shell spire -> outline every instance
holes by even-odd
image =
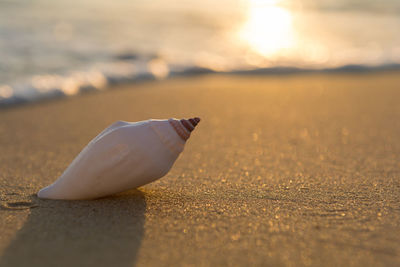
[[[178,135],[185,141],[190,137],[190,134],[195,128],[200,121],[200,118],[196,117],[194,118],[177,120],[175,119],[170,119],[169,122],[172,126]]]

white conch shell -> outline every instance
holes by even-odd
[[[147,184],[166,175],[179,155],[183,150],[186,141],[189,137],[191,132],[200,120],[197,118],[186,120],[178,120],[174,119],[164,120],[150,120],[132,123],[119,121],[111,125],[98,135],[85,147],[64,172],[54,183],[38,191],[38,198],[55,199],[93,199],[121,192]]]

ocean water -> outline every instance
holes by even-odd
[[[110,84],[148,79],[163,79],[173,75],[181,75],[187,73],[256,71],[284,67],[299,69],[333,69],[348,65],[369,66],[375,67],[400,64],[400,0],[374,0],[236,0],[201,1],[187,0],[116,0],[112,1],[98,0],[0,0],[0,106],[55,97],[74,95],[87,90],[101,90],[107,88]]]

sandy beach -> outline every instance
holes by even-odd
[[[76,97],[21,106],[0,110],[0,266],[400,266],[400,89],[400,72],[378,72],[359,74],[316,74],[265,76],[208,75],[122,85],[101,93],[89,93]],[[186,118],[198,115],[202,120],[188,142],[183,153],[167,176],[156,182],[119,195],[92,201],[62,201],[40,200],[35,195],[38,190],[56,179],[85,145],[100,131],[116,120],[137,121],[152,118]]]

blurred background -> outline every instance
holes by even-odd
[[[98,0],[34,0],[0,0],[0,106],[58,96],[73,95],[85,90],[105,88],[111,84],[150,78],[162,79],[176,74],[203,73],[208,71],[229,72],[280,67],[293,67],[301,69],[317,69],[336,68],[348,65],[383,67],[400,63],[400,1],[396,0],[237,0],[200,1],[188,0],[116,0],[112,1]]]

